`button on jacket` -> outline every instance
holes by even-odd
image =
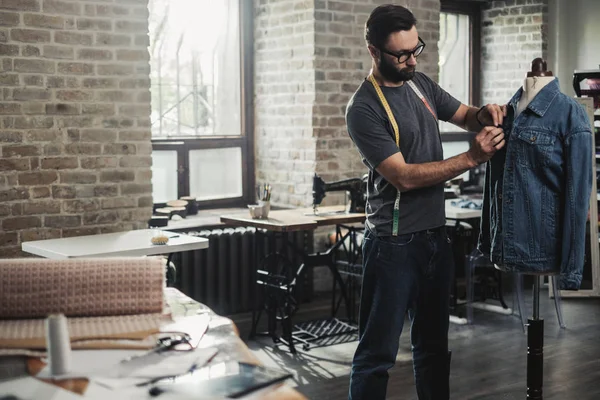
[[[484,254],[489,255],[492,262],[510,271],[526,273],[538,272],[547,273],[560,273],[560,289],[578,290],[581,284],[586,242],[586,226],[592,183],[592,132],[588,116],[581,105],[560,91],[556,77],[540,91],[522,113],[514,117],[518,102],[523,92],[522,87],[508,103],[508,112],[503,124],[507,144],[487,163],[481,226],[478,248]]]

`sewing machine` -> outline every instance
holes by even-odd
[[[361,178],[354,178],[327,183],[324,182],[322,178],[315,174],[313,178],[313,206],[314,214],[317,215],[317,210],[318,206],[326,196],[326,192],[341,191],[345,191],[350,193],[350,208],[345,212],[354,213],[364,213],[365,209],[367,194],[367,183],[368,175],[366,174]]]

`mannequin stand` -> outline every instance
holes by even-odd
[[[544,325],[544,320],[539,317],[539,302],[540,282],[541,276],[535,274],[534,278],[533,299],[533,318],[528,318],[527,337],[527,343],[528,347],[527,358],[527,400],[543,400],[542,388],[543,384],[543,347]]]

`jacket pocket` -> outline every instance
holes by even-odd
[[[514,140],[514,146],[516,154],[517,164],[531,168],[535,168],[540,166],[544,167],[548,165],[552,148],[556,140],[556,135],[548,131],[538,130],[529,128],[527,129],[516,129],[513,134],[516,140]]]

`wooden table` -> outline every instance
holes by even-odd
[[[329,206],[325,207],[320,207],[316,216],[312,208],[306,208],[279,210],[271,211],[266,219],[252,219],[248,211],[222,215],[220,220],[228,225],[260,228],[276,232],[290,232],[306,230],[313,230],[322,226],[330,226],[342,224],[360,223],[364,223],[366,216],[364,213],[345,213],[345,207],[339,206]]]
[[[219,351],[210,363],[217,363],[231,359],[258,365],[260,364],[258,360],[239,337],[239,333],[236,326],[231,320],[216,314],[206,306],[195,301],[173,288],[165,288],[165,298],[174,316],[192,316],[200,314],[208,314],[211,318],[208,330],[202,338],[198,347],[203,348],[216,347]],[[113,391],[86,379],[69,379],[57,381],[33,378],[45,365],[39,358],[28,358],[27,363],[27,369],[32,377],[19,378],[19,385],[23,387],[23,383],[32,387],[39,386],[34,392],[40,395],[43,393],[50,394],[53,400],[66,400],[74,398],[95,399],[106,399],[117,400],[125,397],[120,396],[118,390]],[[256,392],[252,394],[251,399],[272,400],[278,399],[285,400],[305,400],[306,398],[286,383],[281,383]],[[0,382],[0,393],[18,395],[18,392],[11,393],[11,381],[5,382]],[[2,367],[2,358],[0,358],[0,367]],[[18,387],[17,383],[12,387]]]
[[[264,219],[252,219],[247,211],[242,211],[223,215],[219,218],[221,222],[232,226],[249,226],[279,232],[291,232],[305,230],[312,230],[322,226],[327,226],[343,224],[364,223],[366,216],[362,213],[345,213],[341,206],[329,206],[319,208],[319,213],[315,215],[312,208],[302,208],[296,209],[271,211],[268,218]],[[452,201],[458,201],[461,199],[449,199],[445,201],[445,213],[447,219],[458,220],[467,220],[481,217],[482,211],[475,209],[460,208],[452,205]]]
[[[167,245],[152,245],[151,239],[155,233],[155,229],[142,229],[132,231],[82,236],[66,238],[31,241],[22,243],[22,250],[26,252],[50,259],[61,259],[91,257],[133,257],[166,254],[191,250],[203,249],[208,247],[209,241],[205,238],[189,236],[184,234],[166,231],[161,231],[169,237]]]

